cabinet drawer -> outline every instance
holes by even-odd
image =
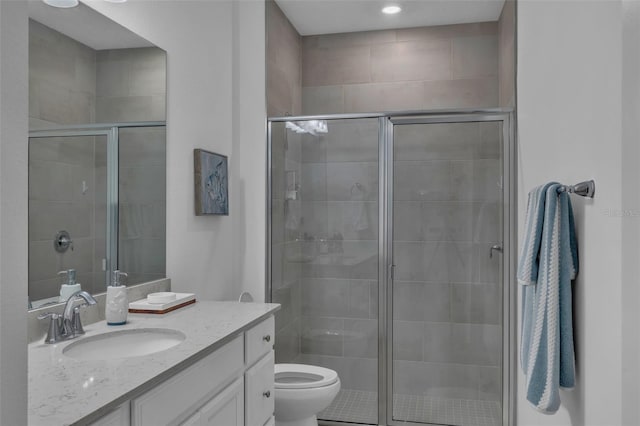
[[[265,424],[274,413],[274,402],[275,398],[274,389],[274,352],[271,351],[246,372],[245,377],[246,394],[245,401],[245,412],[246,426],[261,426]]]
[[[273,348],[275,336],[275,324],[274,317],[271,316],[245,333],[246,362],[246,366],[250,366],[256,361]]]
[[[210,397],[233,377],[237,377],[243,369],[243,337],[239,336],[232,341],[196,363],[140,397],[133,400],[131,405],[133,426],[155,426],[176,424],[177,420],[184,419],[195,412],[207,397]]]

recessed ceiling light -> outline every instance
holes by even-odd
[[[396,5],[392,5],[382,8],[382,12],[386,14],[396,14],[400,12],[402,10],[401,7],[400,7]]]
[[[78,0],[43,0],[44,3],[50,6],[60,8],[70,8],[75,7],[79,4]]]

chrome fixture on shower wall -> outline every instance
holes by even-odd
[[[65,253],[70,247],[73,252],[73,241],[70,236],[69,232],[65,230],[60,230],[55,236],[53,241],[53,245],[56,252],[61,253]]]

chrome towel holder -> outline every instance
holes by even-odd
[[[594,198],[595,190],[595,180],[589,180],[578,183],[574,185],[564,185],[558,189],[558,192],[566,192],[571,193],[588,198]]]

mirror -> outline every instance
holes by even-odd
[[[127,285],[165,277],[166,167],[166,52],[82,3],[72,9],[55,9],[38,0],[29,2],[29,285],[29,308],[61,302],[72,291],[80,288],[94,294],[104,292],[112,270],[118,269],[129,273]],[[58,274],[69,270],[75,270],[75,286],[63,287],[74,274]]]

